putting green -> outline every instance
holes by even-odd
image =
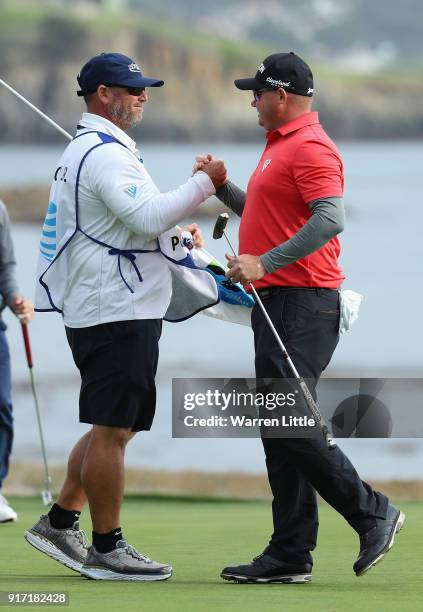
[[[125,500],[122,518],[124,535],[130,543],[156,560],[173,563],[175,575],[168,581],[151,583],[109,582],[90,581],[69,570],[32,548],[24,541],[23,532],[34,523],[43,510],[40,499],[31,498],[8,498],[20,516],[18,522],[0,525],[0,591],[67,591],[70,596],[70,609],[93,612],[101,611],[116,612],[132,610],[176,612],[219,611],[265,611],[269,610],[343,612],[361,610],[407,612],[421,609],[423,594],[421,571],[423,528],[421,520],[423,503],[401,503],[400,507],[406,514],[406,523],[389,555],[363,578],[356,578],[351,568],[358,551],[358,538],[342,518],[326,505],[320,505],[320,530],[318,547],[314,555],[313,582],[302,585],[240,585],[223,581],[218,576],[223,565],[247,562],[262,550],[267,540],[271,525],[270,504],[261,502],[220,501],[189,499],[132,497]],[[89,532],[89,522],[86,513],[81,524]],[[42,609],[33,604],[30,609]]]

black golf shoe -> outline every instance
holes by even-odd
[[[292,564],[281,561],[263,553],[255,558],[250,564],[235,566],[229,566],[224,568],[221,573],[221,577],[226,580],[241,583],[305,583],[311,581],[312,564]]]
[[[376,526],[360,536],[360,551],[357,559],[353,566],[353,569],[357,576],[362,576],[375,565],[383,559],[386,553],[390,550],[394,543],[395,534],[399,532],[403,525],[405,520],[405,516],[400,510],[389,504],[386,519],[377,519]]]

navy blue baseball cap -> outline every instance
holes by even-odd
[[[130,58],[124,55],[117,53],[103,53],[90,59],[82,68],[77,78],[78,83],[81,89],[77,93],[78,96],[84,96],[95,92],[99,85],[113,86],[114,85],[132,87],[159,87],[163,85],[165,81],[147,77],[142,75],[139,65]]]

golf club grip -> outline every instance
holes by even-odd
[[[332,450],[336,448],[337,446],[335,440],[326,425],[322,425],[322,432],[325,439],[328,450]]]
[[[32,355],[29,336],[28,327],[27,323],[21,323],[22,330],[25,348],[26,355],[27,359],[28,367],[31,368],[33,367]]]
[[[297,379],[305,400],[312,414],[321,430],[326,442],[328,449],[331,450],[335,448],[336,444],[325,422],[311,393],[305,381],[301,376]]]
[[[225,229],[229,219],[229,215],[227,213],[223,213],[218,216],[218,217],[215,224],[213,232],[213,239],[220,239],[223,235]]]

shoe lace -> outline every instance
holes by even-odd
[[[128,544],[125,549],[126,552],[131,556],[136,559],[141,560],[147,563],[151,563],[152,562],[150,558],[144,555],[143,555],[133,547],[134,546]]]
[[[71,535],[76,538],[78,542],[82,545],[83,548],[88,548],[87,544],[87,540],[85,532],[81,530],[72,529],[68,531],[69,535]]]

